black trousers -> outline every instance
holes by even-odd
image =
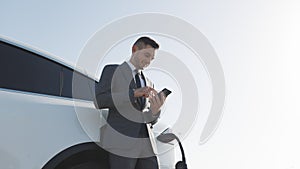
[[[156,156],[141,158],[131,158],[119,156],[111,153],[109,153],[109,159],[110,169],[158,169],[158,161]]]

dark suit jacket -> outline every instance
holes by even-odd
[[[134,90],[137,88],[132,75],[132,71],[126,61],[120,65],[108,65],[104,67],[99,83],[95,87],[97,105],[99,109],[108,108],[109,112],[107,119],[108,126],[102,134],[103,140],[103,146],[108,148],[112,147],[117,148],[124,148],[124,145],[128,148],[135,145],[134,140],[127,140],[128,143],[124,143],[123,140],[126,139],[122,136],[126,136],[134,138],[145,137],[149,137],[149,124],[154,124],[159,116],[153,116],[150,110],[150,104],[147,98],[145,105],[141,105],[137,98],[134,97]],[[153,87],[152,83],[149,79],[145,78],[146,85]],[[123,145],[119,145],[121,139],[122,141]]]

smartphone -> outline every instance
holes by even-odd
[[[163,89],[163,90],[159,92],[159,96],[161,92],[162,93],[163,92],[166,98],[170,93],[171,95],[172,91],[171,91],[166,88]]]

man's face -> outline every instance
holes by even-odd
[[[138,49],[134,52],[132,57],[133,57],[134,64],[137,69],[143,69],[150,65],[151,62],[154,58],[155,53],[155,49],[151,46],[150,45],[146,45],[146,47],[142,49]]]

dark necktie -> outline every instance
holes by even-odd
[[[141,87],[141,82],[139,76],[140,72],[137,72],[135,75],[135,79],[137,88],[141,88],[142,86]]]
[[[147,130],[147,128],[145,124],[144,123],[141,127],[139,135],[139,137],[144,138],[145,138],[149,137]],[[142,74],[142,72],[137,70],[134,72],[138,72],[135,75],[136,86],[137,88],[141,88],[142,87],[140,78],[139,76],[143,77]],[[143,110],[143,109],[145,105],[146,99],[144,97],[141,97],[137,98],[140,103],[141,106],[140,107],[141,109],[139,110]]]
[[[141,87],[141,82],[139,76],[141,73],[142,72],[136,71],[137,73],[135,75],[135,79],[137,88],[141,88],[142,86]],[[145,98],[143,97],[139,97],[138,99],[140,103],[142,108],[144,107],[145,103]]]

